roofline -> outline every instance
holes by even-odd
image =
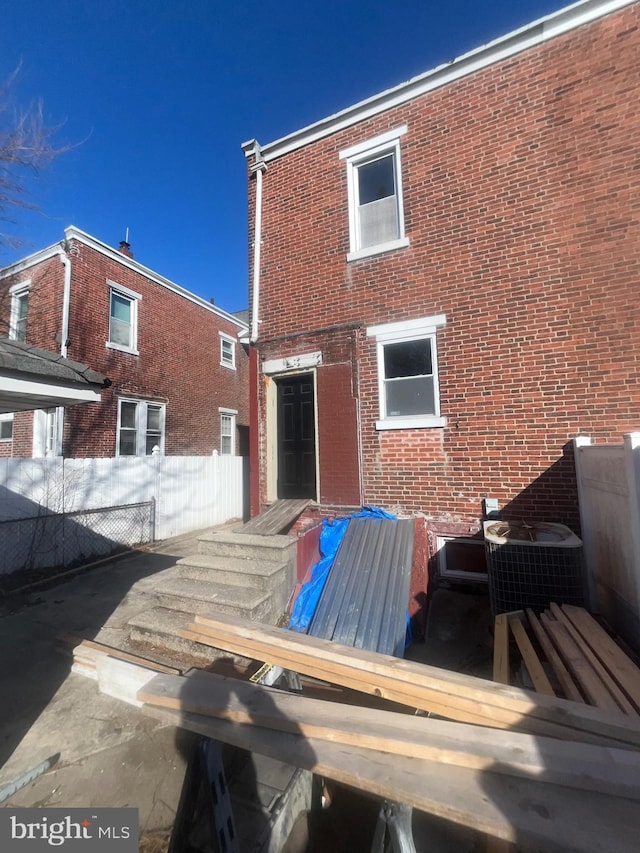
[[[248,325],[234,316],[159,274],[142,264],[76,227],[71,225],[64,230],[65,240],[76,240],[99,252],[114,261],[150,279],[156,283],[212,313],[234,324],[242,331],[248,329]],[[32,254],[21,260],[0,270],[0,279],[17,274],[61,252],[64,246],[64,240]]]
[[[437,67],[396,86],[386,90],[317,122],[263,146],[259,145],[255,139],[244,142],[241,147],[247,158],[259,151],[264,161],[268,162],[422,95],[532,47],[539,45],[569,31],[637,2],[637,0],[579,0],[569,6],[545,16]]]

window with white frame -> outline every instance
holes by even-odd
[[[158,446],[160,454],[164,453],[165,421],[165,405],[141,400],[119,399],[118,417],[117,456],[139,456],[152,455],[154,448]]]
[[[109,337],[106,345],[107,347],[137,354],[137,340],[138,304],[142,295],[110,282],[110,292]]]
[[[446,420],[440,414],[436,335],[438,328],[445,325],[446,318],[444,314],[420,319],[374,326],[367,329],[367,335],[376,338],[380,418],[376,423],[376,429],[396,429],[446,426]]]
[[[225,367],[232,369],[236,368],[235,359],[235,339],[221,332],[220,333],[220,364]]]
[[[9,336],[12,339],[23,342],[26,341],[27,320],[29,297],[30,282],[23,282],[10,287],[11,301],[11,310]]]
[[[341,151],[339,156],[346,161],[347,169],[350,232],[350,251],[346,260],[352,260],[406,246],[410,243],[405,236],[400,154],[400,138],[407,130],[406,125]]]
[[[0,441],[11,441],[13,438],[13,427],[14,417],[13,413],[4,413],[0,415]]]
[[[63,410],[61,407],[41,410],[35,410],[33,418],[33,458],[38,458],[62,455]]]
[[[220,408],[220,455],[235,455],[235,443],[237,410],[225,409]]]

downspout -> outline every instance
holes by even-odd
[[[61,262],[64,267],[64,283],[63,294],[62,317],[61,342],[60,354],[64,357],[67,357],[68,347],[69,318],[70,304],[71,274],[71,262],[68,256],[66,246],[66,241],[62,242],[59,254]]]
[[[253,161],[249,170],[256,175],[252,292],[249,356],[250,401],[250,435],[249,462],[250,478],[249,485],[251,518],[260,513],[260,464],[259,441],[258,363],[258,352],[256,347],[259,331],[260,275],[262,231],[262,180],[266,167],[259,143],[254,139],[242,145],[246,158],[253,156]]]
[[[64,269],[63,301],[62,308],[62,321],[60,351],[61,355],[66,358],[68,353],[69,318],[70,308],[71,274],[71,261],[67,252],[67,242],[66,240],[61,243],[59,256]],[[62,456],[63,444],[64,422],[64,407],[58,407],[56,414],[56,455]]]
[[[256,177],[255,215],[254,230],[254,245],[252,291],[252,310],[250,343],[255,344],[258,338],[259,328],[260,271],[262,233],[262,179],[267,167],[263,158],[260,145],[256,140],[252,140],[251,149],[245,148],[245,156],[254,155],[254,161],[250,168]]]

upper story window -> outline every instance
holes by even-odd
[[[237,411],[235,410],[221,408],[220,411],[221,422],[220,427],[220,455],[235,455],[235,444],[236,422]]]
[[[4,413],[0,415],[0,441],[11,441],[13,438],[13,431],[14,413]]]
[[[164,453],[165,419],[165,405],[146,401],[119,399],[118,422],[117,456],[139,456],[152,455],[154,447],[158,447],[160,454]]]
[[[220,364],[231,369],[236,369],[235,356],[235,340],[231,337],[220,332]]]
[[[20,341],[26,341],[27,320],[30,282],[22,282],[10,288],[11,300],[11,310],[9,338]]]
[[[138,355],[137,344],[138,304],[141,298],[140,294],[109,281],[110,292],[109,338],[105,346]]]
[[[437,361],[436,330],[447,322],[444,314],[421,319],[375,326],[367,329],[367,335],[376,338],[377,352],[380,418],[376,423],[376,429],[389,429],[439,427],[446,426],[446,419],[440,416],[440,406]]]
[[[408,130],[406,125],[344,150],[338,155],[347,162],[350,238],[350,251],[346,260],[353,260],[406,246],[410,243],[405,236],[400,155],[400,137]]]

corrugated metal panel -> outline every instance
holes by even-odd
[[[414,531],[414,520],[396,520],[371,518],[355,518],[350,521],[332,567],[309,632],[314,636],[365,649],[403,657],[406,632],[406,617],[409,601]]]

